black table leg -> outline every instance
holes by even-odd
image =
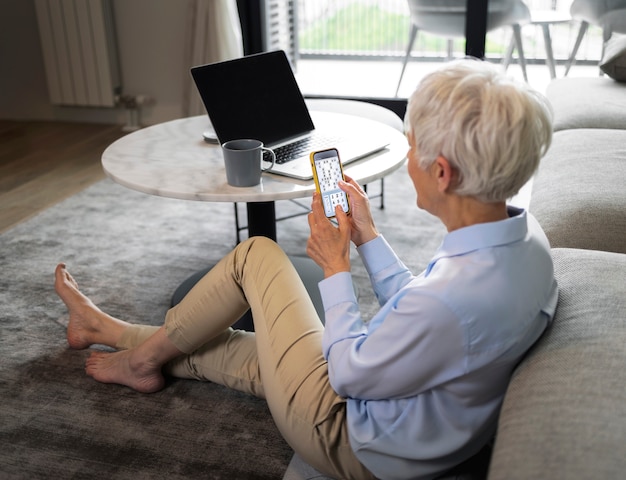
[[[247,212],[248,232],[249,237],[258,236],[264,236],[270,238],[275,241],[277,240],[275,202],[271,201],[272,202],[251,202],[246,204]]]

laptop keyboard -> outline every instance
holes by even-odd
[[[327,148],[339,139],[337,137],[317,135],[302,139],[292,143],[273,149],[276,155],[276,164],[283,164],[315,150]],[[268,152],[264,152],[264,161],[271,162],[271,156]]]

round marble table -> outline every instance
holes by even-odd
[[[264,172],[260,185],[252,187],[233,187],[227,184],[221,148],[203,141],[202,133],[210,126],[208,116],[199,116],[170,121],[139,130],[119,139],[108,147],[102,155],[102,163],[105,173],[116,182],[129,188],[149,194],[180,199],[213,202],[246,202],[249,209],[256,209],[249,217],[250,235],[264,234],[275,239],[275,232],[264,232],[268,224],[266,215],[271,215],[273,201],[311,196],[315,188],[313,181],[302,181]],[[362,118],[338,113],[324,112],[310,112],[318,130],[327,131],[369,129],[375,128],[377,133],[388,142],[388,148],[346,166],[345,172],[361,184],[366,184],[387,175],[403,165],[408,147],[405,137],[401,133],[385,124]]]
[[[202,133],[211,126],[208,117],[204,115],[175,120],[144,128],[119,139],[112,144],[103,152],[102,163],[105,173],[116,182],[134,190],[163,197],[210,202],[247,202],[249,236],[264,235],[276,240],[276,222],[274,204],[276,200],[294,199],[311,196],[315,189],[314,180],[302,181],[269,173],[263,173],[261,184],[251,187],[234,187],[227,184],[221,148],[203,141]],[[318,131],[357,131],[365,129],[374,131],[389,144],[382,150],[345,166],[345,173],[363,185],[388,175],[403,165],[408,148],[406,138],[398,131],[385,124],[368,119],[339,113],[312,111],[311,115]],[[204,272],[199,272],[174,294],[173,303],[178,302]],[[309,279],[305,283],[313,282],[320,273],[308,274],[304,270],[301,274]],[[315,302],[319,302],[316,285],[308,290]],[[295,265],[301,270],[306,269],[301,265]]]

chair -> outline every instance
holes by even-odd
[[[396,91],[396,98],[405,70],[406,66],[419,30],[448,38],[448,49],[450,55],[452,38],[465,37],[466,0],[408,0],[411,25],[408,45]],[[487,32],[504,26],[511,25],[514,31],[514,38],[525,78],[526,78],[525,63],[521,38],[520,24],[528,22],[530,18],[530,13],[528,8],[522,0],[490,0],[488,7]]]
[[[603,29],[603,54],[604,52],[604,43],[611,37],[612,33],[626,33],[626,0],[574,0],[570,7],[570,13],[572,18],[581,21],[579,31],[572,51],[566,63],[565,76],[567,76],[571,67],[573,66],[576,60],[576,55],[585,34],[590,24],[597,25]]]

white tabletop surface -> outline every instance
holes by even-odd
[[[315,189],[313,181],[301,181],[268,173],[263,174],[261,184],[253,187],[233,187],[227,184],[221,148],[203,141],[202,133],[210,126],[208,116],[202,115],[167,122],[138,130],[116,141],[105,150],[102,156],[102,164],[106,174],[116,182],[129,188],[149,194],[180,199],[216,202],[262,202],[311,196]],[[408,145],[404,135],[387,125],[358,117],[335,113],[313,111],[311,114],[317,129],[376,128],[376,132],[388,141],[389,145],[384,150],[345,166],[345,173],[363,185],[385,176],[399,168],[405,161]]]
[[[551,24],[564,23],[568,22],[572,20],[570,13],[567,11],[543,10],[531,10],[531,24]]]

